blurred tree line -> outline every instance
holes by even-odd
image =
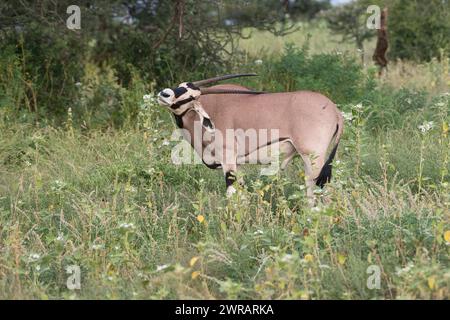
[[[62,106],[69,105],[77,95],[77,87],[84,75],[86,62],[112,68],[121,86],[128,86],[135,73],[160,85],[172,85],[178,81],[220,73],[229,67],[232,60],[238,53],[235,44],[236,39],[243,36],[242,29],[249,26],[283,35],[295,29],[294,21],[303,18],[313,18],[317,12],[330,7],[329,0],[211,0],[207,1],[193,0],[80,0],[75,3],[81,8],[81,30],[69,30],[66,26],[66,21],[70,15],[65,11],[75,1],[63,0],[8,0],[0,2],[0,62],[5,66],[14,54],[15,64],[25,86],[26,98],[30,111],[36,111],[35,103],[42,105],[54,114],[65,110]]]
[[[390,42],[390,57],[396,59],[404,59],[420,61],[427,61],[442,55],[448,56],[450,52],[450,0],[444,0],[357,0],[325,12],[323,16],[327,21],[330,29],[341,35],[344,41],[349,40],[354,41],[359,49],[364,50],[364,42],[377,34],[365,26],[369,14],[366,9],[371,5],[377,5],[382,9],[386,7],[389,11],[388,26],[388,31]]]
[[[376,35],[374,30],[368,31],[365,27],[365,8],[371,3],[390,6],[389,32],[392,42],[390,56],[402,58],[426,60],[439,55],[441,50],[449,54],[449,0],[431,0],[426,2],[417,0],[359,0],[338,9],[332,7],[329,0],[116,0],[80,0],[75,3],[81,8],[81,30],[69,30],[66,26],[66,21],[70,15],[66,9],[75,2],[68,0],[3,0],[0,4],[0,107],[9,106],[18,110],[25,108],[37,114],[65,114],[68,107],[79,101],[79,109],[97,108],[108,112],[110,105],[130,103],[134,105],[137,98],[124,97],[120,89],[138,85],[169,86],[182,80],[199,78],[230,71],[233,65],[239,64],[241,54],[236,46],[236,40],[245,36],[244,29],[250,27],[269,31],[277,35],[283,35],[298,30],[298,21],[325,16],[333,30],[360,44],[366,39]]]

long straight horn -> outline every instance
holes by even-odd
[[[215,77],[213,78],[193,82],[194,85],[198,87],[203,86],[208,84],[217,82],[230,79],[241,77],[248,77],[257,76],[257,74],[253,73],[249,73],[245,74],[233,74]]]
[[[263,94],[267,92],[256,91],[250,90],[243,90],[223,89],[204,88],[200,88],[201,92],[202,95],[213,94]]]

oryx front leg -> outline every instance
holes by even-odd
[[[231,197],[236,191],[236,188],[233,186],[236,181],[236,175],[237,165],[235,164],[229,164],[227,165],[223,165],[223,170],[225,178],[227,197]]]
[[[227,197],[231,196],[236,192],[236,188],[233,186],[236,181],[237,163],[237,159],[236,152],[235,150],[225,149],[222,154],[223,158],[222,164],[223,172],[225,177],[225,181],[227,190]]]

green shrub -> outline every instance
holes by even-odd
[[[422,60],[428,61],[435,57],[440,57],[442,49],[447,56],[450,51],[450,15],[450,2],[438,0],[423,1],[417,0],[397,0],[387,5],[390,7],[389,20],[389,33],[391,41],[391,46],[390,55],[394,58]]]
[[[372,81],[367,79],[361,66],[353,59],[341,53],[309,55],[308,47],[298,48],[292,45],[287,45],[283,54],[278,58],[274,58],[262,65],[261,76],[263,80],[263,88],[269,91],[285,91],[306,90],[317,91],[327,96],[335,102],[339,104],[359,101],[362,97],[365,90],[370,90],[373,85]]]

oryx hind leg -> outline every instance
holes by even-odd
[[[313,154],[306,155],[308,154],[299,154],[302,158],[304,163],[305,176],[305,180],[307,191],[308,203],[312,206],[316,205],[315,204],[314,190],[316,183],[315,179],[319,176],[321,170],[325,162],[325,153],[317,155]]]
[[[289,163],[290,163],[297,153],[297,151],[293,144],[290,140],[283,142],[281,149],[281,152],[283,156],[283,158],[280,168],[281,166],[281,170],[285,170]]]

